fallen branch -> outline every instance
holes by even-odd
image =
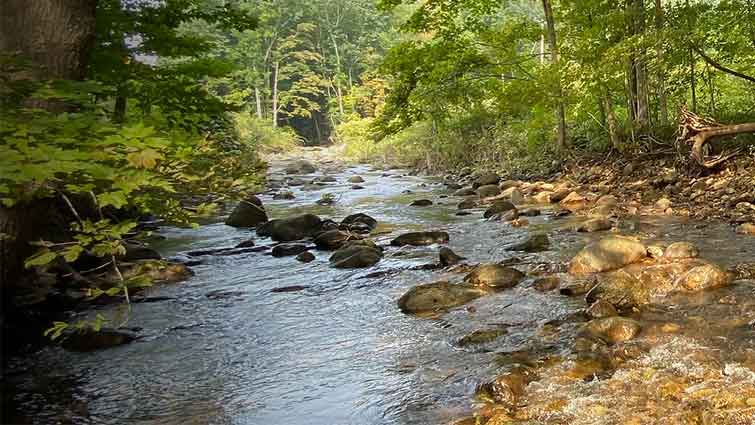
[[[732,158],[740,153],[739,149],[723,153],[715,157],[708,157],[705,148],[707,143],[713,139],[721,137],[730,136],[747,133],[755,133],[755,123],[746,123],[740,124],[724,125],[712,120],[701,117],[683,108],[680,115],[680,120],[677,143],[692,144],[691,153],[691,158],[704,168],[712,168]]]

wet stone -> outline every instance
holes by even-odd
[[[434,232],[412,232],[401,235],[391,241],[391,245],[396,246],[404,246],[408,245],[415,246],[421,246],[447,243],[449,240],[449,233],[436,231]]]
[[[497,264],[480,265],[476,268],[464,278],[465,282],[472,285],[496,289],[505,289],[514,287],[522,281],[524,274],[518,270],[513,268]]]
[[[505,328],[495,328],[493,329],[487,329],[477,330],[470,333],[461,338],[457,343],[458,346],[465,347],[472,345],[482,344],[491,342],[508,333]]]
[[[556,276],[546,276],[537,278],[533,281],[532,285],[534,289],[540,292],[546,292],[551,291],[558,288],[560,284],[560,279]]]
[[[294,256],[300,254],[308,249],[308,246],[303,244],[280,244],[273,247],[272,252],[272,256],[277,257]]]
[[[421,200],[416,200],[410,203],[410,206],[419,207],[424,207],[433,205],[433,201],[426,199],[419,199]]]
[[[444,267],[446,267],[457,264],[465,259],[458,255],[453,251],[449,248],[445,247],[441,247],[439,251],[440,264]]]

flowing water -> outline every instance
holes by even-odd
[[[135,304],[129,326],[141,328],[142,339],[128,345],[89,353],[72,353],[53,346],[27,358],[13,360],[9,375],[17,391],[18,418],[33,423],[192,424],[443,424],[472,413],[474,388],[501,372],[500,353],[522,350],[568,351],[569,334],[543,341],[539,336],[543,323],[568,316],[584,307],[582,300],[533,290],[528,284],[474,301],[474,309],[460,308],[434,318],[418,318],[400,313],[395,301],[413,285],[444,279],[459,280],[462,276],[442,271],[423,271],[414,266],[437,262],[438,245],[420,248],[388,249],[385,258],[373,269],[337,270],[328,265],[328,253],[313,251],[318,259],[308,264],[255,252],[232,256],[207,256],[193,269],[197,274],[184,283],[160,285],[150,290],[150,296],[170,297],[162,302]],[[517,255],[523,264],[564,262],[594,236],[565,231],[570,219],[555,219],[547,214],[531,219],[531,225],[522,229],[483,220],[479,212],[465,217],[455,216],[457,199],[436,179],[408,176],[404,170],[379,171],[367,166],[344,167],[335,164],[319,165],[339,181],[317,190],[292,189],[297,199],[283,201],[261,196],[272,218],[310,212],[337,220],[356,212],[368,213],[381,223],[374,240],[383,244],[405,230],[445,230],[451,235],[448,246],[472,263],[497,262]],[[623,224],[625,229],[653,241],[691,240],[700,246],[703,257],[726,264],[750,259],[755,251],[755,240],[736,236],[723,224],[700,225],[675,219],[644,218]],[[252,231],[224,226],[221,218],[196,229],[162,229],[167,239],[156,246],[165,257],[183,257],[190,250],[231,246],[256,235]],[[520,240],[533,230],[550,231],[551,251],[524,255],[506,251],[506,245]],[[478,348],[459,348],[454,342],[472,330],[506,325],[507,336]],[[365,178],[364,189],[355,191],[346,180],[354,174]],[[337,201],[332,207],[314,204],[325,193],[335,194]],[[413,199],[431,198],[436,204],[425,208],[407,206]],[[281,161],[272,163],[271,178],[283,179]],[[295,285],[306,286],[302,291],[277,293],[270,290]],[[751,348],[752,334],[742,334],[737,347]],[[257,245],[273,244],[268,239],[256,238]]]

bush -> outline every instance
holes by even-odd
[[[233,113],[234,122],[241,142],[252,147],[254,151],[263,154],[281,153],[290,151],[303,144],[302,140],[292,129],[288,128],[273,127],[271,124],[252,115],[248,112]]]

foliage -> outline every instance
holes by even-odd
[[[254,152],[265,154],[290,152],[303,143],[300,138],[292,129],[286,128],[275,128],[266,120],[259,119],[247,112],[233,113],[235,126],[239,133],[240,141],[246,145]]]

